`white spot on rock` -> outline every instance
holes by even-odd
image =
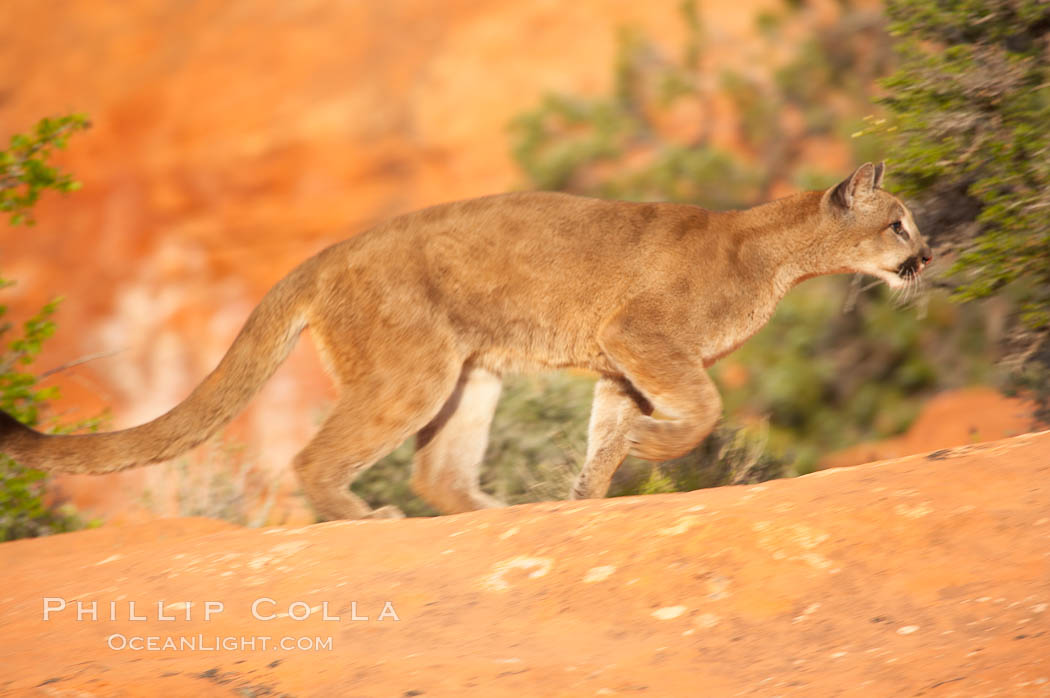
[[[553,560],[549,558],[543,558],[519,556],[496,564],[492,573],[482,580],[483,586],[492,591],[504,591],[510,588],[510,584],[503,578],[507,573],[515,569],[526,570],[533,570],[526,576],[530,579],[538,578],[547,574],[553,566]]]
[[[683,534],[691,528],[697,521],[698,517],[694,515],[687,515],[678,520],[675,524],[669,527],[657,530],[658,534],[667,536]]]
[[[616,568],[615,566],[598,566],[588,570],[583,579],[583,583],[591,583],[603,581],[611,576],[615,572]]]
[[[679,617],[685,613],[687,609],[686,606],[677,605],[679,606],[674,606],[664,607],[653,611],[651,615],[655,618],[661,620],[667,620]]]
[[[261,556],[248,561],[248,565],[251,569],[256,570],[260,570],[274,559],[270,556]]]
[[[815,612],[820,608],[821,604],[818,602],[811,604],[799,615],[793,618],[793,623],[798,623],[804,621],[809,616]]]
[[[904,635],[909,635],[914,633],[919,630],[919,626],[911,625],[903,626],[897,629],[897,634]]]
[[[277,545],[270,550],[271,554],[276,555],[291,555],[309,547],[310,544],[306,542],[285,542]]]

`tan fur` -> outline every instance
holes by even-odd
[[[686,453],[707,436],[721,414],[721,400],[705,368],[740,345],[767,322],[779,300],[797,282],[821,274],[865,271],[900,287],[930,256],[906,206],[880,188],[884,168],[866,164],[833,189],[799,194],[744,211],[715,213],[691,205],[606,201],[545,192],[513,193],[436,206],[400,217],[325,250],[302,264],[266,294],[219,365],[181,405],[144,426],[105,434],[50,437],[33,431],[0,414],[0,450],[29,466],[55,471],[102,473],[168,459],[196,445],[230,421],[285,357],[306,325],[340,386],[341,398],[317,435],[294,460],[302,485],[320,515],[328,519],[398,514],[389,506],[373,512],[347,489],[353,478],[414,433],[418,443],[412,482],[418,493],[442,512],[457,512],[500,504],[478,487],[478,472],[503,373],[574,367],[598,372],[586,462],[571,496],[603,497],[614,471],[628,454],[661,461]],[[900,219],[908,240],[889,226]]]

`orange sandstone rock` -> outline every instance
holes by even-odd
[[[1050,690],[1050,529],[1050,431],[754,486],[608,500],[538,504],[434,519],[327,523],[307,527],[251,530],[191,520],[169,520],[0,544],[5,583],[0,596],[0,655],[6,659],[0,692],[18,695],[596,696],[1046,695]],[[197,649],[135,650],[129,646],[152,638],[197,641]],[[100,619],[77,618],[76,602],[96,605]],[[312,645],[314,649],[273,648],[284,637]]]
[[[970,388],[946,392],[933,397],[924,405],[921,413],[909,430],[903,435],[881,441],[860,444],[828,455],[822,467],[840,467],[965,445],[1023,434],[1038,426],[1034,415],[1036,406],[1030,399],[1006,396],[991,387],[977,386]]]

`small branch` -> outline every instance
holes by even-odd
[[[38,381],[42,380],[47,377],[68,369],[97,359],[110,357],[119,353],[124,349],[110,350],[112,351],[100,352],[84,356],[61,365],[43,372],[37,378]]]

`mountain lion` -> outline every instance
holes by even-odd
[[[603,497],[615,470],[628,454],[659,462],[685,454],[705,438],[721,415],[721,398],[705,369],[740,345],[764,325],[785,293],[798,282],[819,275],[863,271],[899,289],[915,280],[932,255],[905,204],[881,189],[884,167],[868,163],[827,191],[805,192],[742,211],[712,212],[692,205],[606,201],[548,192],[511,193],[440,205],[403,215],[326,249],[297,267],[263,296],[221,362],[181,404],[147,424],[107,434],[42,435],[0,412],[0,450],[29,467],[73,473],[106,473],[173,458],[202,442],[236,415],[288,354],[306,326],[340,389],[340,398],[314,439],[295,457],[294,468],[314,508],[325,519],[397,516],[395,506],[372,510],[349,490],[350,481],[411,435],[417,436],[412,482],[419,495],[447,514],[502,504],[479,488],[479,471],[504,373],[573,367],[598,373],[585,462],[571,493],[572,498]]]

